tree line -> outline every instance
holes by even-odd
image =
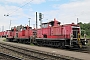
[[[90,36],[90,21],[89,23],[85,23],[79,22],[79,24],[81,28],[81,35],[83,36],[85,34],[88,36]]]

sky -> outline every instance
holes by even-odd
[[[21,25],[26,26],[24,25],[28,25],[29,23],[28,21],[30,20],[30,26],[35,27],[35,13],[37,12],[39,16],[39,13],[42,13],[43,15],[42,23],[43,22],[48,22],[52,20],[54,20],[54,18],[60,22],[62,23],[60,24],[68,24],[73,23],[71,22],[77,23],[77,17],[79,20],[79,22],[85,23],[89,23],[90,21],[90,0],[0,0],[0,31],[5,30],[11,29],[9,28],[11,27]],[[38,27],[40,26],[40,22],[38,17]],[[7,16],[8,15],[10,16]]]

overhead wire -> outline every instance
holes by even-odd
[[[8,16],[12,14],[13,13],[14,13],[19,10],[19,9],[32,2],[34,0],[30,0],[30,1],[20,7],[14,11],[10,13],[7,14]]]

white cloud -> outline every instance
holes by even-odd
[[[59,0],[47,0],[50,1],[61,1]]]
[[[20,4],[25,2],[27,0],[6,0],[6,2],[12,3],[16,3]]]
[[[35,4],[39,4],[43,2],[45,2],[45,0],[0,0],[0,2],[4,4],[5,5],[0,4],[0,32],[2,30],[2,26],[4,26],[5,31],[7,29],[9,29],[10,21],[11,20],[13,21],[11,22],[12,24],[10,25],[14,26],[21,25],[19,24],[25,25],[26,24],[27,26],[28,22],[28,18],[30,17],[31,18],[31,22],[34,22],[34,23],[31,23],[32,25],[31,26],[34,24],[35,24],[35,19],[35,13],[32,8],[31,9],[29,5],[29,7],[24,7],[28,9],[21,8],[15,5],[16,6],[12,5],[8,5],[11,3],[11,4],[16,3],[14,4],[19,4],[23,5],[31,1],[33,1],[30,3]],[[10,15],[8,16],[3,16],[5,15]],[[27,11],[30,13],[25,12]]]
[[[55,17],[59,20],[60,20],[62,24],[63,22],[66,23],[70,23],[75,22],[76,24],[77,20],[76,21],[77,17],[79,18],[79,22],[87,23],[90,22],[90,16],[89,18],[90,14],[90,7],[89,9],[90,5],[90,0],[74,0],[76,1],[71,1],[71,2],[60,5],[61,4],[54,5],[54,8],[57,10],[53,10],[45,12],[44,11],[46,18],[50,19]],[[47,15],[48,13],[48,17]],[[50,14],[49,15],[49,13],[50,13]]]
[[[0,0],[0,2],[3,2],[9,4],[7,3],[12,3],[23,4],[28,3],[39,4],[45,2],[45,0]]]
[[[73,0],[68,3],[60,5],[61,4],[55,4],[54,6],[55,10],[47,11],[43,11],[41,12],[45,15],[44,16],[43,22],[48,22],[48,20],[53,20],[55,18],[61,22],[62,23],[70,23],[75,22],[76,24],[76,20],[78,16],[79,20],[80,21],[84,23],[85,21],[85,23],[90,22],[90,16],[89,18],[90,14],[90,7],[89,9],[90,5],[90,0]],[[16,6],[4,5],[5,6],[0,5],[0,30],[4,24],[6,30],[7,29],[9,28],[10,20],[12,20],[12,26],[17,25],[24,24],[22,25],[28,24],[28,19],[30,16],[31,20],[31,27],[34,23],[35,25],[35,13],[32,8],[29,7],[28,10],[29,13],[25,13],[24,11],[26,10],[27,12],[27,9],[24,9]],[[5,0],[0,0],[0,2],[3,1],[1,2],[6,2],[7,1],[7,5],[8,3],[12,3],[23,4],[21,3],[25,4],[27,2],[31,0],[28,0],[24,3],[25,0]],[[45,0],[33,0],[33,2],[31,3],[35,4],[39,4],[45,2]],[[10,16],[9,17],[5,17],[4,14],[10,14]],[[54,0],[49,0],[52,1]],[[14,11],[17,10],[19,11]]]
[[[2,30],[2,26],[4,26],[5,29],[5,31],[6,29],[9,29],[9,25],[10,25],[10,20],[12,20],[12,26],[14,26],[14,25],[19,25],[25,23],[23,22],[23,18],[26,18],[28,20],[28,17],[30,17],[30,15],[24,13],[24,10],[23,9],[15,6],[8,6],[8,5],[2,6],[0,5],[0,28]],[[32,10],[29,11],[30,13],[31,11],[33,12]],[[6,15],[9,15],[9,16],[6,16]],[[21,23],[20,21],[22,21]],[[21,20],[19,21],[19,20]],[[4,15],[5,15],[5,16]],[[21,19],[22,19],[22,20]],[[15,22],[14,21],[15,21]],[[23,22],[23,23],[22,22]]]
[[[37,4],[39,4],[45,2],[45,0],[32,0],[32,3]]]

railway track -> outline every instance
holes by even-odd
[[[81,49],[76,50],[72,50],[78,52],[86,53],[90,54],[90,47],[86,47]]]
[[[81,48],[77,49],[79,48],[57,48],[55,49],[60,49],[65,50],[78,52],[86,53],[90,54],[90,46],[85,47],[80,49]],[[42,46],[44,47],[48,47],[49,46]],[[56,48],[54,47],[49,47],[51,48]],[[26,45],[28,45],[27,43]]]
[[[78,49],[63,49],[61,50],[65,50],[77,52],[86,53],[90,54],[90,47],[84,47],[86,48]]]
[[[65,48],[66,49],[61,48],[57,48],[55,49],[60,49],[64,50],[73,51],[77,52],[86,53],[90,54],[90,46],[85,47],[80,49],[81,48],[77,49],[79,48],[72,49],[72,48],[67,49]],[[90,39],[88,39],[88,42],[90,42]],[[48,47],[49,46],[42,46],[44,47]],[[53,47],[49,47],[51,48],[53,48]],[[15,42],[14,41],[14,43],[15,43]],[[54,48],[55,48],[56,47],[54,47]]]
[[[76,48],[61,48],[49,47],[52,48],[59,49],[67,51],[71,51],[76,52],[86,53],[90,54],[90,46],[82,48],[81,49],[79,48],[80,49]],[[43,47],[44,47],[44,46],[43,45]],[[46,46],[45,45],[45,47],[46,47]]]
[[[68,49],[66,50],[78,52],[86,53],[90,54],[90,39],[88,39],[89,46],[84,47],[80,49]]]
[[[90,54],[90,46],[85,47],[80,49],[81,48],[77,49],[79,48],[57,48],[55,49],[60,49],[64,50],[77,52],[86,53]],[[42,46],[44,47],[48,47],[49,46]],[[51,48],[56,48],[54,47],[49,47]],[[28,45],[27,43],[26,45]]]
[[[34,60],[80,60],[82,59],[78,59],[73,57],[65,56],[53,53],[46,52],[32,49],[20,47],[21,46],[16,46],[8,44],[2,43],[0,43],[0,47],[1,47],[3,51],[4,49],[4,52],[8,50],[9,52],[8,53],[12,52],[11,53],[13,52],[14,53],[17,55],[20,55],[18,57],[24,60],[31,60],[29,59]],[[18,54],[16,54],[16,53],[17,53]]]
[[[61,50],[72,51],[77,52],[86,53],[90,54],[90,46],[85,47],[80,49],[81,48],[61,48],[53,47],[49,47],[50,48],[61,49]],[[44,47],[48,47],[49,46],[42,46]]]
[[[0,52],[0,60],[23,60],[19,58],[11,55],[6,54],[2,52]]]

